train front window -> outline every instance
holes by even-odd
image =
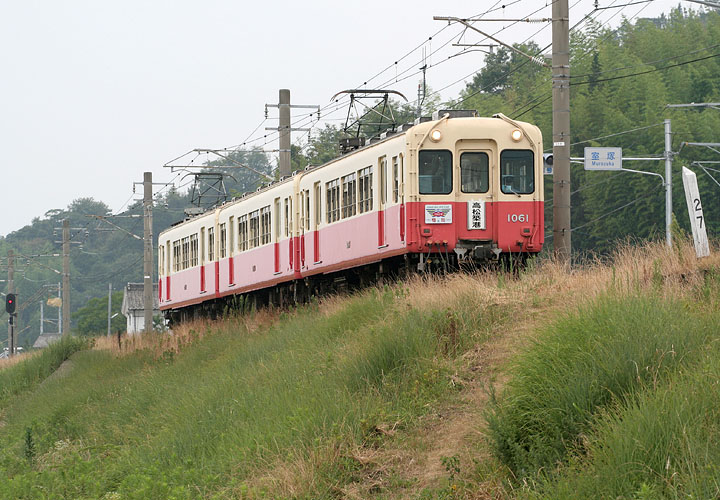
[[[461,178],[461,189],[463,193],[486,193],[489,189],[489,158],[486,153],[478,152],[470,152],[462,154],[460,158]]]
[[[534,192],[534,153],[529,150],[503,150],[500,158],[501,166],[501,189],[503,193],[520,195],[521,194],[530,194]]]
[[[450,151],[444,150],[422,150],[419,154],[419,190],[420,194],[450,194],[452,191],[452,155]]]

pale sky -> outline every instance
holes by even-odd
[[[65,207],[75,198],[92,197],[119,211],[132,195],[132,182],[141,181],[144,171],[153,171],[154,182],[169,182],[177,176],[161,166],[191,149],[232,147],[251,138],[273,133],[263,129],[277,125],[277,109],[270,109],[270,119],[252,134],[264,120],[264,104],[277,102],[279,88],[291,88],[293,104],[328,104],[337,91],[364,86],[397,90],[415,100],[424,50],[429,67],[427,81],[445,100],[456,97],[472,74],[482,67],[483,54],[478,51],[447,59],[462,49],[452,46],[463,30],[456,24],[427,39],[448,23],[433,20],[433,15],[471,17],[496,8],[484,18],[522,18],[540,9],[532,18],[550,17],[550,0],[514,0],[471,2],[455,0],[406,2],[367,0],[362,2],[312,1],[233,2],[228,0],[84,0],[0,0],[0,140],[2,179],[0,236],[15,231],[51,209]],[[479,22],[476,26],[507,43],[520,42],[542,29],[533,39],[542,46],[550,42],[550,23],[512,25],[508,22]],[[655,0],[650,3],[597,11],[592,18],[615,27],[622,17],[654,17],[678,4],[677,0]],[[571,26],[593,11],[593,0],[570,0]],[[347,108],[323,115],[338,125]],[[633,3],[625,0],[599,0],[600,7]],[[468,34],[460,41],[479,44],[481,36]],[[293,110],[293,123],[309,111]],[[301,141],[303,134],[294,133],[293,142]],[[278,148],[275,138],[265,148]],[[683,7],[698,7],[685,1]]]

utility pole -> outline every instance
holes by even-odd
[[[145,172],[143,184],[144,192],[143,200],[144,216],[144,264],[143,268],[144,276],[144,327],[145,333],[150,333],[153,329],[152,318],[153,320],[153,287],[152,272],[153,248],[152,217],[152,172]]]
[[[14,255],[13,250],[8,250],[7,256],[8,258],[8,287],[7,289],[8,293],[15,293],[14,282]],[[10,313],[8,321],[8,342],[9,356],[14,356],[15,352],[14,326],[14,315]]]
[[[62,235],[63,239],[62,247],[63,251],[62,298],[62,331],[64,335],[70,335],[70,232],[69,219],[65,218],[63,221]]]
[[[279,157],[279,171],[281,177],[291,174],[291,134],[290,89],[280,89],[279,92]]]
[[[44,302],[42,299],[40,302],[40,335],[41,337],[44,333]]]
[[[112,283],[109,283],[108,302],[107,328],[107,335],[110,336],[111,334],[111,311]]]
[[[292,128],[291,123],[291,108],[303,108],[316,109],[318,114],[317,118],[319,121],[320,109],[319,105],[291,105],[290,89],[279,89],[279,100],[277,105],[269,104],[265,104],[265,113],[267,119],[267,107],[275,107],[279,108],[279,123],[277,128],[268,127],[264,130],[274,130],[279,132],[279,174],[281,178],[292,174],[291,161],[291,132],[296,131],[305,131],[309,132],[311,128]]]
[[[672,146],[671,119],[664,119],[665,137],[665,163],[666,217],[666,242],[668,247],[672,247],[671,225],[672,219],[672,165],[673,159]]]
[[[561,262],[570,263],[572,247],[571,238],[570,129],[570,96],[569,17],[568,0],[555,0],[552,5],[552,93],[553,115],[553,152],[554,162],[553,185],[553,237],[555,253]]]

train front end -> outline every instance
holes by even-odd
[[[481,263],[512,257],[522,260],[541,251],[544,243],[544,203],[542,161],[542,138],[539,128],[528,123],[514,121],[502,115],[489,118],[480,118],[452,112],[439,112],[440,117],[417,125],[408,131],[407,142],[410,157],[407,181],[407,225],[409,229],[408,250],[417,255],[419,268],[423,270],[428,264]]]

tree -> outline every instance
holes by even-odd
[[[85,306],[79,309],[72,314],[72,318],[76,324],[74,331],[81,336],[93,336],[107,333],[107,297],[97,297],[89,300]],[[114,332],[120,330],[124,331],[126,326],[126,318],[120,313],[123,297],[123,292],[118,291],[112,293],[112,298],[111,315],[118,313],[111,321],[111,331]]]

